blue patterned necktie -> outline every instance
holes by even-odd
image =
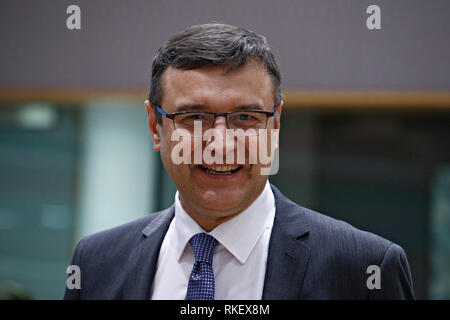
[[[194,265],[189,280],[186,297],[185,300],[214,300],[215,285],[214,284],[214,275],[212,266],[214,251],[218,241],[213,237],[205,233],[199,233],[192,237],[190,241],[194,254],[195,260]]]

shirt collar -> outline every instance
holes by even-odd
[[[228,250],[240,263],[244,264],[247,260],[258,240],[263,234],[266,228],[271,228],[273,222],[273,218],[275,203],[274,196],[268,181],[267,180],[264,190],[250,206],[238,215],[214,228],[211,232],[207,232],[190,217],[182,207],[178,197],[178,190],[175,196],[175,217],[172,222],[175,229],[175,251],[179,261],[191,237],[198,233],[206,232],[216,238],[218,242]]]

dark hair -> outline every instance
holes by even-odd
[[[150,92],[148,99],[154,107],[162,103],[162,77],[165,70],[169,67],[184,69],[192,69],[212,65],[222,65],[226,66],[225,72],[230,72],[243,66],[251,60],[256,59],[260,61],[270,76],[273,88],[273,94],[276,108],[281,103],[280,72],[274,57],[267,43],[266,38],[246,29],[219,23],[204,24],[192,26],[169,39],[158,51],[153,60]],[[161,115],[156,113],[157,121],[161,124]]]

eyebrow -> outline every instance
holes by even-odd
[[[175,108],[175,112],[180,112],[199,111],[208,111],[209,107],[205,105],[197,104],[184,104]],[[239,105],[232,107],[232,111],[236,111],[255,110],[264,110],[263,106],[257,103],[256,103],[251,104]]]
[[[233,110],[239,111],[244,110],[263,110],[264,108],[263,106],[257,103],[252,104],[240,105],[233,107]]]
[[[204,111],[208,109],[209,108],[205,105],[193,104],[183,104],[175,108],[175,112],[180,112],[197,111]]]

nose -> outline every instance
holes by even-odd
[[[234,149],[234,143],[233,139],[229,139],[226,132],[228,128],[226,118],[223,114],[219,116],[216,116],[215,121],[212,128],[219,131],[221,135],[221,145],[217,136],[211,141],[207,142],[207,144],[210,148],[214,148],[215,152],[215,156],[223,159],[222,163],[226,163],[226,157],[227,153],[232,152],[232,149]]]
[[[226,119],[227,118],[223,115],[218,115],[220,116],[216,116],[214,121],[213,128],[222,129],[223,126],[226,130],[228,127]]]

